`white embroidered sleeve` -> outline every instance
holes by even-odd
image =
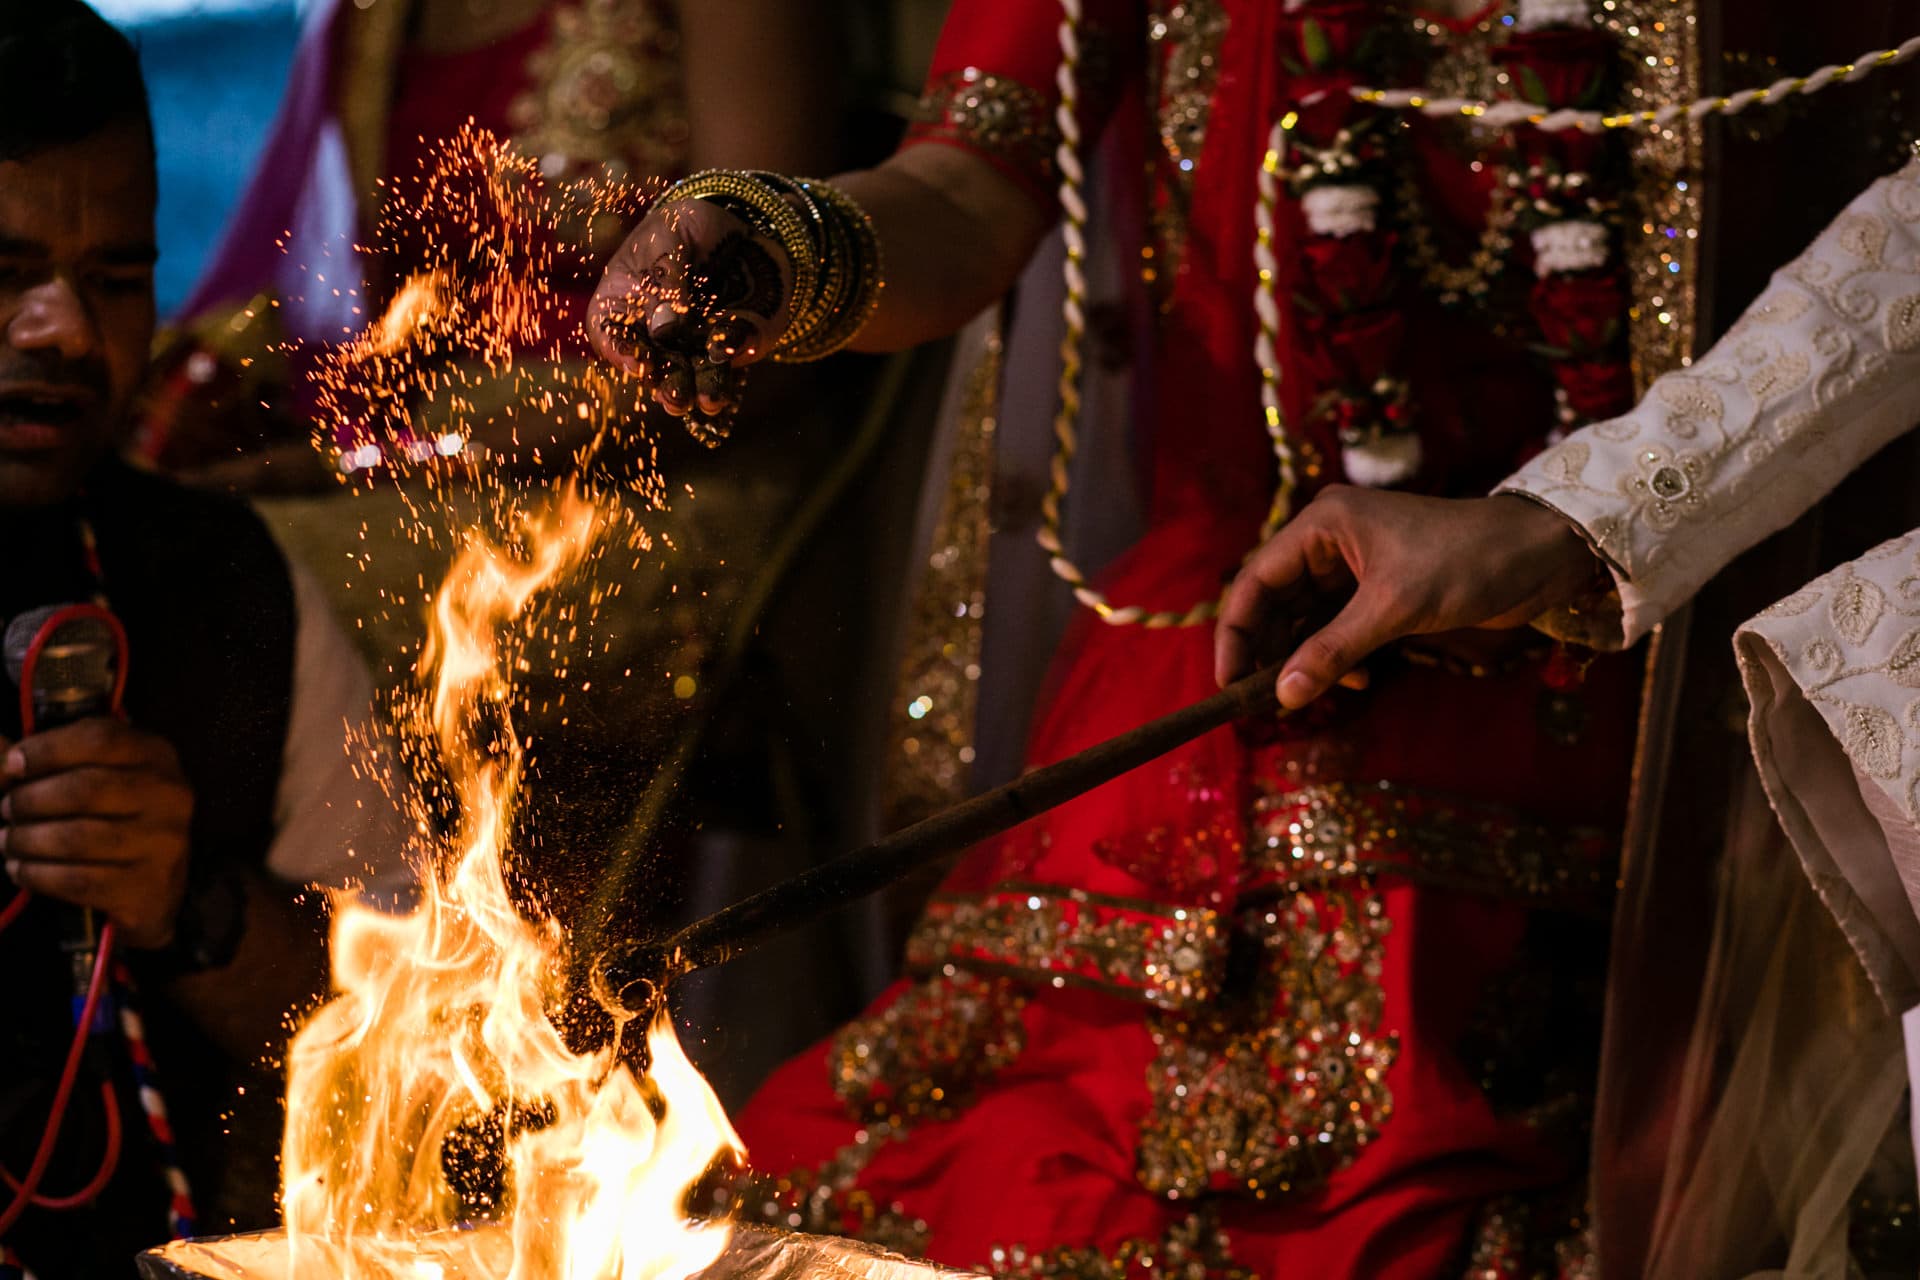
[[[1750,702],[1750,732],[1755,758],[1769,797],[1813,884],[1834,914],[1890,1008],[1898,1013],[1920,1002],[1920,531],[1916,531],[1824,576],[1747,623],[1736,635],[1736,647]]]
[[[1499,488],[1550,505],[1578,525],[1615,573],[1620,615],[1542,619],[1543,627],[1600,647],[1617,648],[1635,642],[1738,554],[1797,518],[1875,451],[1920,420],[1920,160],[1869,187],[1797,259],[1775,275],[1768,289],[1714,347],[1690,367],[1661,376],[1632,413],[1584,429],[1536,458]]]

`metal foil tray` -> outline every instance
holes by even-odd
[[[725,1253],[694,1280],[978,1280],[967,1273],[953,1271],[849,1240],[737,1226]],[[336,1280],[352,1271],[343,1258],[325,1261],[325,1251],[296,1275],[291,1270],[284,1235],[278,1231],[177,1242],[140,1255],[138,1265],[143,1280]],[[412,1276],[438,1275],[443,1280],[500,1280],[508,1274],[511,1260],[510,1244],[504,1228],[486,1226],[423,1236],[414,1255]]]

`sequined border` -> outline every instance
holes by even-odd
[[[1658,129],[1637,131],[1632,151],[1640,222],[1622,238],[1633,297],[1629,323],[1632,366],[1640,392],[1662,373],[1690,364],[1697,340],[1703,127],[1699,121],[1686,121]],[[1701,88],[1701,59],[1696,0],[1601,0],[1599,19],[1628,50],[1633,73],[1626,87],[1625,108],[1635,110],[1698,99]]]
[[[945,489],[922,574],[907,615],[908,632],[889,716],[891,743],[882,790],[887,829],[900,829],[962,799],[968,793],[972,770],[991,524],[990,507],[1003,343],[997,327],[989,327],[978,359],[965,376]]]
[[[906,1119],[898,1118],[858,1129],[851,1141],[817,1169],[800,1169],[784,1175],[744,1173],[714,1188],[704,1215],[812,1233],[855,1239],[913,1257],[923,1257],[930,1233],[927,1222],[910,1214],[897,1200],[883,1204],[858,1186],[859,1178],[880,1148],[910,1132]]]
[[[1240,887],[1243,897],[1381,874],[1400,875],[1432,885],[1591,913],[1605,911],[1616,875],[1618,834],[1596,828],[1558,828],[1525,821],[1511,811],[1382,783],[1371,786],[1335,783],[1296,788],[1268,788],[1255,798],[1253,834]]]
[[[1189,1007],[1212,998],[1224,946],[1218,913],[1208,909],[1167,905],[1048,886],[1007,884],[983,895],[937,895],[929,904],[907,947],[908,968],[925,973],[949,964],[1012,975],[1058,987],[1085,986],[1130,996],[1163,1008]]]
[[[932,79],[911,114],[907,142],[942,141],[964,146],[1005,167],[1037,193],[1046,193],[1049,200],[1056,173],[1054,157],[1059,138],[1047,101],[1037,90],[1018,80],[970,67]]]
[[[1399,1054],[1399,1036],[1384,1026],[1384,949],[1392,925],[1376,887],[1362,881],[1339,888],[1298,892],[1238,920],[1236,954],[1254,957],[1250,990],[1232,992],[1214,1005],[1185,1014],[1155,1013],[1148,1021],[1156,1052],[1147,1080],[1151,1105],[1141,1122],[1136,1174],[1143,1187],[1174,1200],[1216,1193],[1297,1194],[1320,1187],[1376,1137],[1394,1110],[1387,1074]]]
[[[984,978],[951,966],[904,991],[879,1012],[850,1022],[833,1039],[829,1058],[835,1092],[854,1119],[870,1123],[901,1115],[913,1118],[946,1117],[971,1102],[977,1086],[1020,1055],[1025,1046],[1026,992],[1006,978]]]
[[[1170,1280],[1254,1280],[1256,1272],[1233,1262],[1230,1241],[1218,1223],[1217,1211],[1209,1205],[1182,1219],[1169,1224],[1161,1239],[1132,1238],[1107,1251],[1089,1248],[1061,1247],[1037,1252],[1018,1245],[994,1248],[986,1269],[993,1275],[1023,1280],[1129,1280],[1133,1278],[1163,1276]]]
[[[1153,104],[1154,126],[1150,219],[1156,245],[1144,249],[1143,277],[1166,299],[1185,253],[1191,197],[1208,128],[1218,73],[1218,56],[1228,28],[1228,18],[1219,0],[1154,0],[1148,24],[1149,103]]]

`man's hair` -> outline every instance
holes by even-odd
[[[117,125],[134,124],[152,143],[152,125],[139,57],[130,40],[81,0],[0,0],[0,160],[15,160],[52,147],[83,141]]]

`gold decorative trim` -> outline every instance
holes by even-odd
[[[1185,250],[1192,192],[1207,133],[1218,74],[1218,57],[1230,20],[1219,0],[1154,0],[1148,23],[1148,100],[1154,112],[1155,136],[1150,215],[1154,243],[1143,266],[1143,276],[1164,298],[1169,295]]]
[[[982,1269],[1009,1280],[1128,1280],[1133,1277],[1165,1276],[1172,1280],[1252,1280],[1259,1272],[1234,1263],[1230,1240],[1219,1224],[1217,1206],[1208,1205],[1169,1225],[1159,1240],[1142,1237],[1127,1239],[1109,1252],[1087,1247],[1059,1247],[1036,1252],[1019,1245],[996,1247]]]
[[[1219,914],[1209,909],[1174,906],[1048,886],[1008,883],[982,895],[941,894],[930,902],[907,947],[908,968],[923,974],[949,965],[1016,976],[1036,984],[1089,987],[1135,998],[1163,1008],[1189,1007],[1213,998],[1224,945]]]
[[[747,1171],[713,1189],[710,1204],[702,1206],[706,1216],[862,1241],[911,1257],[923,1257],[930,1234],[928,1224],[895,1201],[882,1204],[858,1185],[861,1174],[881,1148],[906,1136],[910,1127],[899,1117],[858,1129],[852,1141],[816,1169],[801,1168],[782,1175]]]
[[[1528,821],[1509,810],[1381,783],[1371,786],[1338,783],[1266,790],[1255,799],[1252,836],[1240,887],[1242,898],[1380,875],[1397,875],[1438,886],[1590,913],[1605,910],[1615,881],[1619,834],[1598,828],[1554,827]]]
[[[1148,1073],[1149,1111],[1141,1122],[1136,1175],[1144,1188],[1174,1200],[1215,1193],[1296,1194],[1319,1188],[1374,1138],[1393,1112],[1393,1097],[1385,1076],[1398,1055],[1399,1037],[1383,1027],[1382,971],[1390,920],[1374,886],[1362,881],[1344,888],[1298,892],[1239,922],[1239,950],[1258,957],[1251,989],[1187,1014],[1156,1014],[1148,1022],[1157,1053]]]
[[[967,147],[1002,165],[1028,186],[1051,201],[1056,172],[1053,156],[1060,140],[1048,102],[1038,90],[1018,80],[970,67],[932,79],[911,114],[907,141],[944,141]]]
[[[1631,360],[1637,388],[1642,394],[1658,375],[1691,363],[1698,335],[1699,241],[1702,225],[1703,125],[1688,119],[1662,128],[1635,132],[1632,151],[1638,224],[1629,224],[1622,239],[1633,301],[1630,313]],[[1697,100],[1701,90],[1701,52],[1696,0],[1610,0],[1603,10],[1604,25],[1620,39],[1634,71],[1626,86],[1624,109],[1637,110]]]
[[[888,829],[900,829],[966,797],[975,756],[975,732],[991,522],[990,507],[1002,357],[1002,339],[997,327],[988,328],[983,350],[966,378],[944,494],[923,572],[907,616],[907,637],[889,712],[890,731],[882,800]]]
[[[870,1123],[893,1116],[946,1118],[971,1101],[975,1087],[1019,1055],[1025,1047],[1024,1011],[1028,995],[1009,980],[979,977],[965,970],[949,969],[907,989],[876,1014],[854,1020],[835,1035],[831,1055],[834,1089],[854,1119]]]

